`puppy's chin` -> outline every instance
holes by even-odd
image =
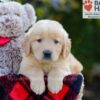
[[[52,59],[41,58],[35,57],[35,58],[38,62],[45,63],[50,63],[55,62],[59,59],[54,59],[50,58]]]
[[[49,63],[53,61],[51,60],[42,59],[42,60],[39,61],[43,63]]]

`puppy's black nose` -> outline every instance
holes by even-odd
[[[43,52],[45,60],[46,59],[51,59],[52,52],[50,50],[46,50],[44,51]]]

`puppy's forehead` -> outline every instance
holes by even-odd
[[[32,34],[36,36],[45,37],[58,38],[56,37],[60,38],[59,37],[61,38],[65,36],[67,36],[68,38],[68,36],[67,32],[66,32],[61,24],[55,21],[47,20],[41,20],[43,21],[38,21],[34,26],[32,30]]]
[[[44,29],[37,31],[34,35],[35,38],[41,38],[39,37],[43,38],[47,38],[58,39],[56,38],[60,39],[58,38],[63,38],[64,36],[63,32],[59,30],[49,29],[48,30],[46,29],[42,30]]]

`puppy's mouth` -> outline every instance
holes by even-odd
[[[44,63],[48,63],[55,62],[57,60],[53,58],[55,57],[54,56],[52,51],[48,50],[45,50],[42,52],[43,53],[38,56],[36,55],[35,57],[39,62]],[[40,55],[41,55],[41,56],[40,57]]]

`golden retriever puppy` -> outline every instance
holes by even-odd
[[[48,76],[48,88],[52,93],[56,93],[60,91],[62,88],[63,82],[63,78],[67,75],[74,73],[78,74],[79,72],[80,74],[83,68],[79,61],[72,55],[70,50],[71,48],[71,42],[68,36],[68,33],[66,32],[61,24],[55,21],[51,20],[40,20],[32,27],[26,35],[24,40],[23,47],[24,51],[22,63],[21,64],[20,73],[25,75],[30,78],[31,83],[31,87],[33,91],[37,94],[42,94],[45,90],[44,74]]]

